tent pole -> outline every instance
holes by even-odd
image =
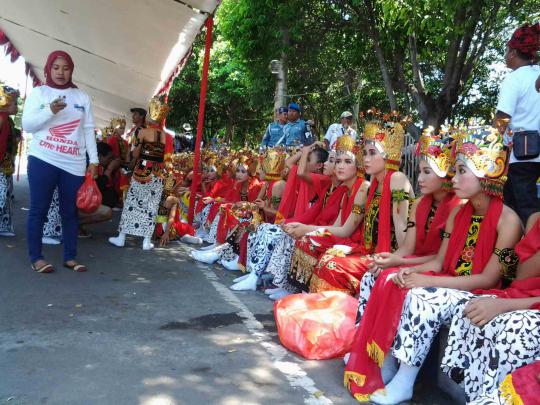
[[[204,120],[207,84],[208,73],[209,65],[210,51],[212,44],[213,16],[211,16],[204,22],[207,29],[206,34],[205,49],[200,92],[200,100],[198,118],[196,139],[195,146],[195,153],[193,165],[193,176],[190,195],[188,218],[189,225],[193,225],[195,199],[200,179],[199,163],[200,159],[200,153]]]

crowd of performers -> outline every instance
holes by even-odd
[[[367,113],[360,142],[347,135],[339,137],[333,150],[326,151],[319,142],[296,151],[282,148],[268,149],[261,154],[248,150],[233,151],[226,149],[203,152],[202,181],[197,191],[194,227],[187,224],[190,187],[193,176],[193,154],[166,154],[167,137],[160,124],[167,112],[167,105],[153,98],[144,129],[141,125],[132,146],[113,134],[124,131],[125,122],[113,120],[111,137],[106,140],[114,159],[133,159],[131,179],[121,169],[110,173],[110,186],[123,194],[119,235],[108,240],[117,246],[124,246],[126,234],[143,237],[143,249],[152,249],[152,238],[164,246],[176,238],[191,244],[210,243],[204,248],[192,251],[193,258],[204,263],[220,262],[227,270],[243,270],[246,274],[236,279],[231,290],[255,290],[260,287],[274,301],[292,293],[338,291],[359,297],[357,331],[352,352],[346,358],[344,382],[356,399],[381,403],[397,403],[411,398],[415,378],[441,325],[451,329],[441,368],[464,387],[469,402],[478,403],[510,395],[527,395],[528,389],[538,395],[538,386],[522,383],[539,371],[540,343],[540,214],[530,216],[523,239],[520,218],[501,201],[509,154],[496,127],[455,128],[439,135],[426,131],[418,142],[419,167],[418,186],[421,196],[415,199],[412,185],[399,169],[405,131],[403,122],[397,114],[384,114],[374,109]],[[10,182],[19,133],[5,147],[2,180]],[[45,226],[51,233],[62,231],[54,206],[59,196],[55,196]],[[2,232],[13,232],[9,210],[2,211]],[[100,155],[100,174],[107,170],[107,160]],[[4,121],[13,129],[12,120]]]
[[[449,128],[437,134],[427,129],[416,146],[419,159],[418,198],[406,175],[400,171],[406,121],[395,112],[384,114],[375,108],[360,116],[361,128],[357,141],[346,133],[336,140],[334,149],[318,142],[300,149],[272,148],[260,153],[245,149],[233,152],[227,148],[203,151],[201,168],[193,167],[193,153],[173,154],[167,134],[161,124],[169,109],[162,99],[155,98],[149,103],[147,119],[134,127],[128,143],[121,137],[126,123],[115,119],[110,136],[98,144],[98,178],[105,176],[105,189],[114,191],[122,211],[117,235],[108,239],[110,243],[122,248],[128,235],[141,237],[143,250],[153,249],[153,241],[165,246],[173,239],[206,247],[191,251],[194,260],[207,264],[218,263],[228,270],[245,272],[229,287],[237,292],[261,289],[274,301],[291,294],[339,291],[358,298],[357,328],[351,352],[345,358],[344,385],[357,400],[391,405],[411,399],[416,377],[441,326],[450,329],[440,368],[463,387],[469,403],[533,403],[540,395],[540,213],[532,213],[524,224],[513,210],[504,205],[502,197],[510,156],[499,128],[485,126]],[[11,177],[18,136],[7,111],[2,110],[2,131],[12,135],[0,146],[3,159],[0,181],[9,202],[2,201],[0,232],[13,232],[10,208]],[[195,219],[192,226],[187,222],[194,170],[201,170],[202,179],[196,191]],[[44,226],[60,232],[52,214]],[[17,93],[5,88],[1,95],[12,102]],[[97,159],[91,150],[91,165]]]

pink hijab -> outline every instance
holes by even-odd
[[[61,58],[65,60],[68,64],[71,70],[71,75],[73,74],[74,66],[71,56],[67,53],[63,51],[57,50],[49,54],[44,70],[46,81],[46,85],[50,87],[58,89],[77,88],[77,87],[72,81],[72,76],[66,84],[62,85],[58,85],[53,81],[51,71],[53,64],[57,58]]]

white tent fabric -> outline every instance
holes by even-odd
[[[74,82],[93,98],[96,125],[103,126],[114,116],[128,116],[130,107],[146,107],[149,99],[160,89],[186,55],[208,16],[213,13],[221,0],[1,0],[0,11],[0,27],[43,81],[43,68],[49,53],[57,49],[67,51],[75,62]]]

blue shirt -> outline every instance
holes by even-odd
[[[280,124],[279,121],[274,121],[268,125],[261,143],[261,147],[266,147],[270,148],[275,146],[278,141],[283,137],[283,131],[284,125]]]
[[[284,136],[284,140],[279,144],[285,144],[286,146],[303,145],[308,145],[314,142],[306,137],[306,125],[304,120],[299,119],[294,122],[289,122],[284,126],[283,130]]]

